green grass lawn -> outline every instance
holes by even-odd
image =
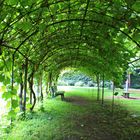
[[[25,120],[19,120],[15,121],[15,125],[10,133],[1,139],[10,140],[139,140],[140,134],[140,116],[131,116],[136,113],[139,114],[140,106],[139,102],[136,100],[130,100],[116,97],[115,100],[116,105],[114,111],[114,115],[112,115],[111,103],[110,99],[112,92],[106,89],[105,92],[105,103],[102,107],[101,102],[96,102],[96,89],[90,88],[84,88],[72,87],[74,88],[65,87],[66,92],[65,95],[65,101],[61,101],[60,97],[52,99],[47,99],[44,101],[43,108],[39,104],[34,113],[28,113]]]
[[[130,98],[128,99],[129,98],[124,98],[122,95],[122,93],[125,91],[117,89],[116,91],[120,93],[116,96],[115,97],[115,103],[122,106],[123,107],[129,112],[132,114],[134,114],[140,116],[140,93],[134,91],[129,93],[132,93],[130,94]],[[112,95],[112,91],[107,89],[105,91],[105,99],[109,101],[111,99]]]

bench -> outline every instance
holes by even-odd
[[[130,97],[130,93],[128,92],[123,92],[123,97],[128,98]]]
[[[57,88],[52,86],[50,87],[50,91],[52,98],[56,97],[60,95],[61,97],[62,102],[64,99],[64,93],[66,92],[62,91],[57,91]]]

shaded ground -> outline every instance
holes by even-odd
[[[75,96],[72,96],[65,98],[65,101],[71,103],[75,105],[84,106],[85,105],[89,105],[89,100],[86,99],[82,97],[78,96],[79,97]]]
[[[80,115],[75,112],[72,112],[74,113],[70,116],[69,120],[73,120],[75,125],[74,128],[76,132],[77,130],[79,134],[80,132],[80,136],[75,134],[73,134],[63,139],[66,140],[112,140],[116,138],[110,134],[107,130],[109,128],[104,128],[104,123],[107,123],[107,120],[100,120],[100,115],[104,115],[101,113],[102,114],[97,114],[97,112],[84,112],[86,113],[82,116],[78,116]],[[66,101],[69,101],[71,104],[83,107],[85,107],[90,110],[92,108],[91,103],[92,105],[92,101],[89,100],[82,97],[74,96],[66,98]],[[94,109],[94,106],[93,107]]]
[[[79,116],[76,112],[72,112],[72,114],[69,119],[69,120],[73,120],[75,125],[74,126],[75,131],[79,130],[78,131],[79,134],[80,132],[80,136],[75,134],[70,135],[67,137],[63,139],[66,140],[118,140],[118,138],[124,140],[139,140],[139,138],[140,134],[139,134],[136,136],[131,136],[126,138],[121,130],[121,129],[125,129],[131,125],[135,127],[136,125],[136,130],[139,125],[140,127],[140,120],[138,125],[133,119],[134,122],[131,122],[131,118],[128,122],[122,121],[125,120],[127,117],[127,112],[126,112],[122,110],[120,113],[125,113],[121,116],[112,116],[112,112],[110,112],[106,106],[99,107],[97,102],[94,101],[94,104],[92,104],[93,101],[86,99],[82,97],[74,96],[66,98],[68,99],[65,100],[68,101],[72,104],[83,107],[86,107],[88,111],[82,116]],[[117,133],[119,133],[114,131],[118,131],[120,132],[119,136],[116,136]],[[105,114],[104,109],[106,109],[106,113]],[[121,121],[120,120],[121,118],[119,117],[123,117]],[[125,125],[126,123],[127,125],[127,127],[125,127]],[[115,123],[117,122],[115,121],[120,121],[120,122]],[[129,122],[129,126],[127,123]],[[124,118],[125,115],[126,118]],[[129,128],[132,129],[134,128]]]

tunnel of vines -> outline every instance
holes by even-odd
[[[70,67],[78,69],[89,75],[104,76],[105,79],[113,81],[117,83],[121,81],[122,75],[128,68],[131,61],[139,60],[140,36],[140,0],[111,0],[107,1],[103,0],[57,0],[1,0],[0,3],[1,10],[0,11],[0,80],[4,92],[2,96],[10,105],[11,109],[8,114],[14,118],[16,113],[16,109],[19,108],[19,100],[20,102],[20,110],[25,112],[27,102],[26,97],[30,97],[30,110],[33,110],[36,103],[36,99],[33,87],[34,85],[39,86],[46,85],[41,88],[45,88],[46,92],[53,81],[56,82],[59,75],[63,69]],[[45,94],[41,91],[41,97]]]

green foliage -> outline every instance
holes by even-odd
[[[16,118],[16,112],[14,110],[10,110],[8,113],[8,118],[11,119],[11,118],[14,119]]]
[[[6,0],[7,4],[12,5],[17,5],[19,1],[17,0]]]
[[[18,100],[12,99],[12,108],[14,109],[18,107],[19,105]]]
[[[10,92],[4,92],[2,96],[2,98],[4,98],[6,100],[10,99],[12,97],[12,93]]]
[[[133,9],[139,12],[140,10],[140,1],[137,0],[132,7]]]
[[[19,83],[24,79],[25,73],[25,60],[28,60],[28,72],[27,77],[33,70],[35,71],[34,78],[35,83],[37,83],[41,73],[52,73],[53,80],[59,75],[60,71],[67,67],[73,67],[78,69],[90,76],[93,80],[95,74],[105,75],[105,79],[115,81],[116,83],[120,83],[122,79],[122,75],[127,68],[130,61],[136,54],[139,50],[140,44],[139,33],[140,25],[139,27],[140,15],[139,16],[140,5],[139,0],[124,0],[126,1],[118,0],[102,1],[95,0],[87,1],[83,0],[79,1],[73,0],[73,1],[33,0],[2,0],[0,3],[1,7],[0,16],[0,48],[3,48],[0,51],[0,82],[6,87],[2,97],[9,102],[10,99],[13,99],[13,103],[12,107],[16,110],[11,110],[16,112],[17,102],[17,92]],[[10,88],[14,85],[14,89]],[[28,96],[26,101],[29,101]],[[15,114],[11,112],[10,115]],[[20,77],[21,73],[24,74]]]
[[[31,22],[23,21],[25,22],[20,22],[17,24],[16,25],[17,28],[23,30],[23,31],[27,31],[31,29],[32,25]]]

